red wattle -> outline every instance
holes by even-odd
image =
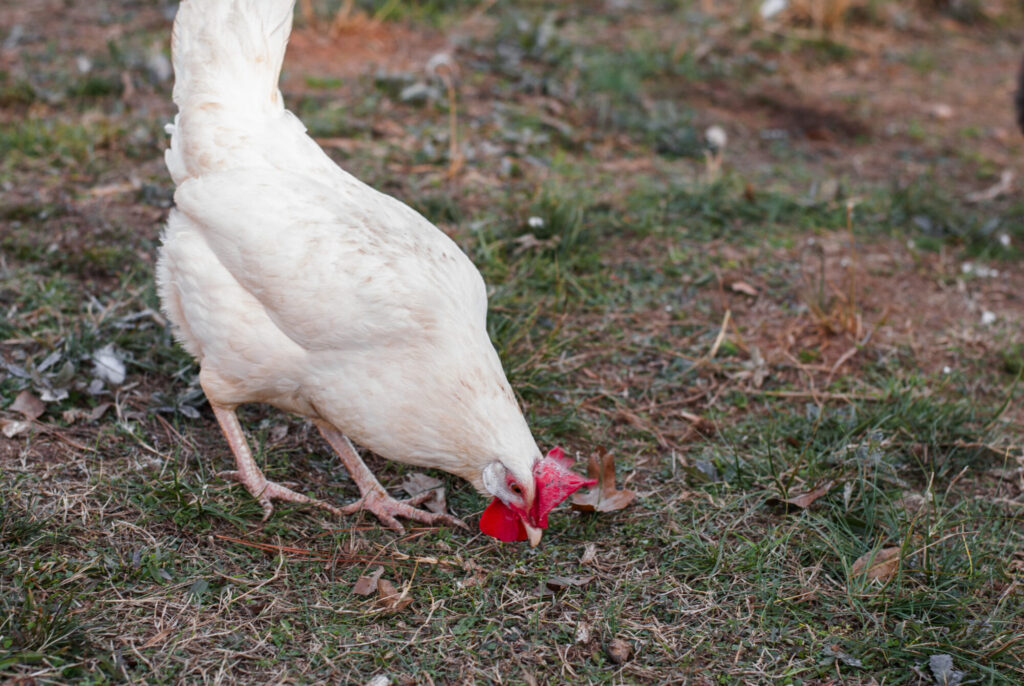
[[[508,507],[498,498],[494,498],[482,514],[479,525],[482,532],[499,540],[507,542],[525,540],[527,535],[519,516]]]

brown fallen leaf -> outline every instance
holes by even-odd
[[[487,577],[486,573],[481,571],[473,571],[463,579],[459,580],[456,584],[458,588],[463,589],[481,585],[486,581]]]
[[[78,421],[85,420],[94,422],[101,418],[106,411],[110,408],[111,403],[103,403],[90,410],[83,408],[73,408],[66,410],[62,413],[63,420],[68,424],[72,424]]]
[[[32,422],[21,420],[14,420],[0,419],[0,429],[5,437],[12,438],[32,428]]]
[[[89,421],[95,422],[101,418],[111,406],[111,403],[107,402],[98,405],[89,412]],[[287,427],[285,427],[286,431]]]
[[[46,408],[44,403],[30,391],[26,389],[20,392],[8,409],[12,411],[20,412],[24,416],[26,420],[31,422],[35,420],[44,413]]]
[[[379,579],[377,583],[377,588],[379,597],[377,602],[386,609],[393,612],[398,612],[403,610],[413,602],[413,598],[405,590],[401,593],[397,590],[393,583],[385,579]]]
[[[632,655],[633,649],[632,644],[622,639],[613,639],[607,646],[606,651],[609,658],[614,664],[621,664],[629,660]]]
[[[62,418],[66,424],[72,424],[81,419],[87,418],[89,414],[87,410],[80,408],[72,408],[62,412]]]
[[[464,570],[469,572],[468,576],[456,583],[459,588],[467,588],[483,584],[486,580],[488,575],[486,568],[471,560],[469,560],[462,565]]]
[[[573,586],[584,586],[595,578],[591,575],[585,576],[577,575],[575,576],[553,576],[549,577],[543,581],[539,590],[539,595],[546,595],[556,593]]]
[[[370,595],[376,591],[378,587],[378,582],[384,571],[384,566],[379,566],[368,575],[360,576],[353,587],[353,593],[362,596],[366,596]]]
[[[886,581],[896,572],[900,563],[900,546],[883,548],[877,551],[870,551],[859,557],[853,564],[851,568],[851,573],[854,577],[865,573],[868,579]]]
[[[828,493],[835,485],[835,480],[830,480],[825,482],[813,489],[785,499],[775,498],[769,498],[768,503],[778,506],[783,506],[788,510],[790,506],[801,509],[806,509],[812,505],[815,501]]]
[[[758,295],[758,291],[755,287],[744,281],[736,281],[731,284],[730,287],[733,291],[755,297]]]
[[[603,449],[598,449],[597,453],[591,454],[587,468],[589,478],[599,481],[596,487],[590,489],[585,493],[579,493],[572,495],[571,506],[574,510],[593,512],[608,512],[620,510],[631,504],[637,495],[631,490],[618,490],[616,486],[614,457]]]
[[[412,498],[428,491],[433,491],[433,495],[422,503],[427,510],[437,514],[446,514],[446,506],[445,489],[441,480],[422,473],[415,472],[407,475],[400,487]]]

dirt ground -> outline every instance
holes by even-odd
[[[526,552],[473,533],[420,527],[394,537],[369,517],[339,521],[297,508],[282,508],[264,525],[253,499],[215,475],[231,458],[195,383],[197,367],[173,342],[152,286],[158,238],[174,195],[162,158],[172,106],[169,37],[175,2],[12,0],[0,6],[0,521],[0,676],[15,683],[198,682],[365,683],[376,674],[398,683],[940,683],[931,658],[948,656],[977,683],[1020,683],[1024,411],[1019,384],[1024,363],[1024,141],[1011,106],[1024,50],[1021,8],[1007,2],[855,3],[834,30],[816,27],[798,4],[772,21],[758,20],[755,3],[716,1],[619,3],[359,2],[345,21],[334,21],[338,3],[314,2],[315,18],[299,9],[281,83],[285,101],[339,165],[417,209],[463,246],[489,283],[491,333],[538,438],[584,456],[604,448],[616,455],[618,481],[638,496],[623,512],[587,515],[560,509],[544,548]],[[309,423],[261,406],[241,413],[267,472],[341,504],[357,494]],[[414,600],[403,608],[352,593],[353,583],[378,565]],[[455,477],[440,474],[452,510],[473,526],[485,500]],[[94,388],[96,352],[109,344],[127,367],[126,379]],[[897,550],[901,564],[873,577],[853,570],[870,554]],[[394,493],[409,471],[372,455],[367,462]],[[724,151],[708,147],[713,125],[726,132]],[[35,417],[17,400],[25,391],[43,405]]]

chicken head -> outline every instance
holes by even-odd
[[[515,541],[528,540],[533,548],[540,542],[543,531],[548,525],[548,515],[550,511],[581,487],[596,485],[597,481],[584,478],[570,469],[573,462],[560,447],[554,447],[544,459],[537,461],[532,470],[532,483],[523,484],[508,470],[499,463],[493,463],[484,469],[483,478],[484,485],[494,498],[481,516],[480,527],[482,532],[502,541]]]

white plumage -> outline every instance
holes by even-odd
[[[228,474],[242,481],[270,514],[270,499],[310,500],[265,480],[252,461],[233,414],[237,404],[261,401],[313,419],[352,471],[356,454],[347,455],[343,434],[388,459],[451,471],[511,505],[532,506],[536,488],[533,470],[542,458],[486,332],[486,292],[480,273],[453,241],[407,205],[364,184],[334,164],[284,106],[277,84],[293,13],[292,0],[184,0],[176,18],[172,43],[177,113],[165,161],[178,189],[162,242],[158,270],[159,294],[180,341],[199,361],[201,383],[238,460],[239,470]],[[394,514],[433,522],[445,520],[389,499],[371,475],[372,483],[353,472],[364,497],[361,502],[394,528]],[[521,488],[513,495],[505,484]]]

